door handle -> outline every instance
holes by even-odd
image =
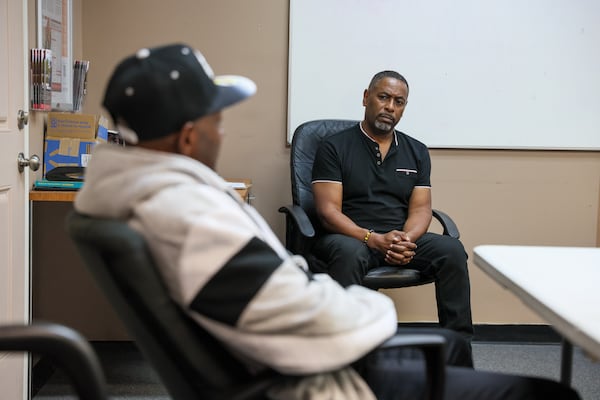
[[[18,168],[19,172],[23,172],[25,167],[31,167],[29,168],[33,171],[37,171],[39,169],[41,162],[40,163],[40,159],[36,154],[32,155],[29,159],[25,158],[24,154],[23,153],[19,153],[17,158],[18,164]]]

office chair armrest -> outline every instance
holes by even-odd
[[[454,238],[458,239],[460,238],[460,234],[457,226],[450,216],[443,212],[439,210],[433,209],[432,211],[433,217],[439,221],[442,226],[444,235],[448,235]]]
[[[286,218],[293,222],[299,233],[304,237],[311,238],[315,236],[315,231],[313,226],[305,211],[300,206],[294,205],[286,205],[279,208],[278,212],[286,214]]]
[[[104,375],[97,357],[87,340],[74,330],[62,325],[51,323],[38,322],[31,325],[10,325],[0,326],[0,350],[5,351],[31,352],[50,357],[53,362],[65,371],[70,378],[80,399],[91,400],[107,400],[106,385]]]
[[[404,347],[414,347],[423,352],[426,366],[426,379],[424,400],[441,400],[443,397],[445,382],[445,358],[444,354],[445,346],[445,340],[443,336],[432,334],[397,334],[386,341],[373,351],[377,352],[383,350]]]

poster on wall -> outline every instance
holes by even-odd
[[[71,0],[38,0],[37,15],[37,27],[38,47],[52,50],[52,98],[51,102],[53,110],[73,111],[72,74],[72,5]]]

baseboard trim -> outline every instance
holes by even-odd
[[[475,324],[473,342],[501,342],[524,343],[561,343],[561,335],[554,330],[550,325],[536,324]],[[403,323],[397,324],[401,327],[435,327],[440,326],[436,323],[429,323],[425,322],[419,323]]]
[[[474,326],[475,334],[475,340],[486,342],[504,342],[549,343],[560,343],[562,339],[561,335],[557,332],[549,325],[541,325],[537,324],[525,325],[521,324],[509,325],[483,324],[479,324]]]

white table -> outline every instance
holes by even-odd
[[[492,278],[509,290],[554,327],[563,337],[561,369],[561,381],[568,384],[571,378],[572,358],[572,344],[579,346],[592,357],[600,361],[600,248],[583,247],[517,246],[499,245],[481,245],[474,248],[474,263]]]

